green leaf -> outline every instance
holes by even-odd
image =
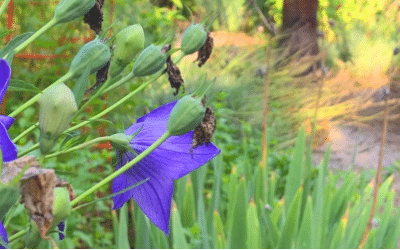
[[[27,83],[22,80],[16,79],[11,79],[10,82],[9,86],[8,91],[23,91],[39,93],[41,92],[41,90],[35,86],[31,84]]]
[[[301,184],[302,180],[303,163],[304,157],[305,131],[304,126],[300,131],[298,135],[293,158],[290,164],[289,171],[287,176],[287,180],[285,188],[285,213],[287,214],[290,206],[295,195]]]
[[[226,247],[226,239],[222,221],[220,216],[217,210],[214,210],[214,214],[213,212],[214,218],[214,233],[215,249],[225,249]]]
[[[182,217],[183,227],[192,227],[194,224],[196,220],[196,210],[194,196],[194,191],[192,182],[190,176],[187,180],[183,202],[183,208]]]
[[[134,218],[133,225],[135,229],[136,236],[135,241],[135,248],[138,249],[149,249],[150,247],[149,232],[150,228],[149,224],[150,224],[149,220],[147,217],[138,206],[135,202],[134,209]],[[159,230],[158,227],[157,230]]]
[[[34,32],[28,32],[15,37],[5,46],[0,50],[0,57],[6,59],[11,66],[13,58],[15,54],[14,49],[16,48],[28,39],[33,33]]]
[[[257,213],[257,209],[256,204],[255,204],[253,199],[252,199],[248,207],[247,212],[247,245],[247,249],[261,249],[260,230],[260,226],[259,219]]]
[[[297,240],[296,244],[296,248],[309,249],[311,248],[311,244],[313,235],[312,232],[312,222],[314,218],[313,216],[312,207],[312,201],[310,196],[308,196],[307,199],[305,208]]]
[[[172,206],[171,210],[172,218],[172,245],[174,249],[188,249],[189,247],[185,237],[184,230],[182,226],[181,220],[175,201],[172,201]]]
[[[315,201],[313,205],[315,217],[313,221],[314,226],[313,227],[313,232],[314,237],[312,243],[312,248],[322,248],[322,243],[325,239],[325,232],[326,226],[324,229],[324,225],[325,205],[325,183],[327,172],[327,168],[330,156],[330,144],[325,153],[324,157],[323,162],[319,171],[317,179],[317,184],[314,190]]]
[[[231,217],[227,219],[231,221],[230,222],[228,241],[228,248],[238,248],[242,249],[246,248],[247,229],[246,222],[246,217],[247,197],[246,199],[247,193],[245,179],[243,176],[239,181],[237,192],[233,209],[233,213],[231,213]]]
[[[117,248],[120,249],[130,249],[130,246],[128,240],[128,203],[125,203],[120,210],[119,223],[117,239]]]
[[[278,248],[293,248],[298,230],[298,224],[301,200],[303,189],[304,188],[300,187],[297,192],[288,211],[287,217],[284,223],[284,224],[281,236],[278,243]]]

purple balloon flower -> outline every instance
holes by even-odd
[[[14,160],[17,158],[17,149],[15,145],[11,140],[7,132],[13,123],[15,119],[11,117],[0,115],[0,146],[2,153],[3,157],[3,161],[6,162]],[[6,60],[0,58],[0,100],[2,100],[7,89],[11,75],[11,69],[9,65]]]
[[[167,235],[169,234],[169,223],[171,204],[174,186],[174,180],[180,178],[203,165],[221,152],[216,146],[211,143],[207,146],[203,145],[193,149],[193,154],[190,154],[193,131],[180,136],[171,136],[156,149],[124,173],[113,180],[113,194],[149,178],[146,182],[136,187],[113,197],[114,205],[113,209],[118,209],[122,207],[124,203],[133,198],[149,219]],[[125,131],[125,135],[131,135],[141,129],[139,133],[134,137],[130,143],[132,148],[137,154],[141,153],[157,140],[166,131],[169,115],[176,102],[173,102],[162,106],[154,110],[148,114],[138,119],[136,124],[133,125]],[[125,164],[135,158],[134,154],[130,152],[121,153],[117,151],[117,156],[120,160],[117,166],[117,170]]]
[[[0,222],[0,237],[7,245],[8,243],[8,239],[6,230],[3,225],[1,221]],[[0,245],[0,249],[5,249],[5,248],[1,243]]]

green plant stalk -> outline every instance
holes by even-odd
[[[118,170],[101,181],[80,195],[75,199],[71,201],[71,207],[72,207],[78,203],[86,197],[94,192],[101,187],[114,179],[126,171],[137,163],[145,157],[154,150],[166,140],[170,137],[170,134],[167,130],[162,136],[149,147],[144,151],[132,160],[126,164]]]
[[[9,244],[21,237],[25,235],[28,232],[29,228],[28,226],[26,229],[22,230],[17,233],[16,233],[9,237]]]
[[[14,213],[17,207],[20,203],[21,197],[19,197],[15,204],[14,204],[12,208],[8,214],[7,218],[3,226],[6,228],[10,222],[12,218],[12,216]]]
[[[96,93],[90,97],[90,98],[75,114],[71,120],[74,120],[94,99],[101,95],[103,91],[111,82],[112,78],[109,78],[101,87],[98,91],[94,92]],[[126,76],[119,80],[119,81],[115,83],[122,84],[130,80],[134,77],[133,73],[131,72]]]
[[[127,95],[119,101],[98,114],[92,117],[87,120],[80,123],[66,130],[64,133],[67,133],[77,129],[84,126],[89,123],[93,120],[97,119],[107,114],[126,101],[130,99],[140,91],[146,87],[151,83],[154,81],[164,73],[164,69],[159,71],[156,75]],[[39,148],[39,143],[36,143],[35,145],[18,155],[20,157],[38,148]],[[182,53],[178,55],[178,56],[174,61],[174,63],[178,63],[185,55]],[[117,83],[120,85],[124,82],[121,82],[125,77],[119,81],[115,84],[106,89],[103,93],[107,93],[107,89],[112,90],[110,87],[114,87]],[[33,125],[29,128],[26,130],[33,130],[37,125],[38,124],[34,125]],[[25,131],[22,133],[26,134]],[[13,113],[17,111],[17,110],[13,112]],[[55,83],[51,84],[54,85]]]
[[[106,89],[105,89],[103,93],[99,93],[101,94],[106,93],[114,89],[127,81],[122,81],[125,77],[124,78],[114,84],[110,86]],[[176,59],[175,57],[174,63],[177,64],[185,55],[182,51],[177,57]],[[154,81],[156,79],[163,74],[164,74],[165,70],[164,67],[163,69],[159,71],[155,74],[155,78]],[[130,76],[129,75],[133,78],[134,76],[132,72],[131,73],[126,76]],[[98,92],[100,92],[99,90]]]
[[[33,125],[24,131],[16,137],[13,140],[14,144],[15,143],[20,139],[22,138],[27,134],[35,129],[39,124],[38,121],[37,123]]]
[[[28,107],[32,105],[41,97],[43,92],[53,86],[66,81],[72,78],[74,73],[68,72],[56,81],[43,90],[42,93],[40,93],[36,95],[29,100],[24,104],[22,105],[10,114],[8,116],[15,118],[17,115],[23,111]],[[28,128],[28,130],[30,129],[32,128]],[[34,126],[36,125],[31,125]]]
[[[54,157],[71,152],[84,148],[93,144],[95,144],[104,141],[108,141],[112,139],[111,136],[106,136],[102,137],[99,137],[81,144],[74,147],[68,149],[64,151],[57,152],[52,154],[49,154],[44,157],[46,159]]]
[[[36,39],[47,31],[49,30],[57,24],[57,21],[53,18],[46,24],[37,31],[30,37],[24,42],[14,49],[15,53],[18,53],[31,43],[36,40]]]
[[[40,144],[39,146],[39,143],[37,143],[28,149],[20,153],[18,153],[17,157],[19,158],[39,148]]]
[[[1,6],[0,9],[0,17],[2,15],[9,4],[11,0],[5,0]]]

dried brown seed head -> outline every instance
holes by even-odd
[[[198,65],[200,67],[205,64],[205,63],[209,58],[212,52],[213,47],[214,43],[213,44],[213,39],[208,31],[206,40],[204,44],[198,51],[198,56],[196,60],[193,62],[199,62]]]
[[[207,107],[206,110],[205,115],[201,124],[195,128],[193,135],[192,142],[192,146],[190,151],[192,155],[193,150],[199,146],[203,145],[204,143],[208,146],[211,141],[213,133],[214,133],[216,126],[216,119],[215,115],[213,111],[210,107]]]
[[[183,92],[185,92],[184,85],[184,81],[181,75],[179,68],[175,65],[171,59],[171,57],[168,57],[167,60],[167,69],[168,77],[171,87],[176,89],[174,95],[177,95],[179,92],[180,87],[183,86]]]
[[[97,34],[99,34],[100,33],[102,29],[103,13],[102,9],[104,2],[104,0],[96,0],[96,4],[91,8],[89,12],[84,15],[84,22],[88,24],[89,24],[90,28]]]

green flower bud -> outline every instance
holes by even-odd
[[[167,56],[163,53],[162,53],[160,48],[152,44],[142,51],[141,53],[135,62],[133,68],[133,72],[134,76],[138,77],[150,75],[155,73],[161,69],[164,65],[166,62]]]
[[[54,194],[53,201],[53,219],[48,231],[49,232],[54,228],[64,219],[68,217],[71,212],[71,208],[69,194],[67,188],[63,187],[55,187],[53,193]],[[27,248],[32,249],[37,247],[43,239],[42,238],[39,229],[33,218],[30,223],[31,225],[26,237],[25,242]]]
[[[111,145],[115,148],[125,150],[129,150],[131,149],[130,142],[132,140],[132,136],[125,135],[124,133],[118,133],[110,136],[110,140],[109,141]]]
[[[202,24],[191,24],[185,32],[182,39],[181,46],[182,52],[186,54],[187,55],[195,53],[198,50],[202,47],[205,42],[207,37],[207,33],[204,28]]]
[[[200,99],[194,98],[190,95],[187,95],[180,99],[171,111],[167,126],[167,130],[172,136],[180,135],[184,134],[195,129],[202,121],[205,115],[206,110],[203,106]]]
[[[82,47],[72,61],[70,67],[69,71],[73,73],[74,76],[78,76],[82,74],[86,68],[86,67],[90,67],[90,73],[98,72],[97,71],[107,64],[111,56],[111,52],[109,47],[100,40],[94,40],[82,46]]]
[[[71,208],[71,204],[69,193],[66,187],[55,187],[54,189],[53,210],[53,220],[51,224],[50,229],[54,228],[55,227],[63,220],[67,218],[70,214],[72,209]]]
[[[0,218],[4,218],[5,215],[8,211],[17,201],[20,196],[20,191],[18,186],[16,186],[8,184],[2,183],[0,180]]]
[[[45,154],[51,150],[57,137],[67,129],[74,113],[77,111],[77,105],[74,96],[72,92],[63,82],[52,87],[45,91],[38,101],[40,106],[39,115],[39,125],[41,134],[40,139],[40,148],[42,153]]]
[[[116,36],[114,54],[113,52],[113,57],[110,68],[110,75],[115,76],[122,72],[122,71],[133,59],[138,53],[144,49],[144,32],[142,27],[139,23],[131,26],[127,27],[119,32]]]
[[[54,19],[59,23],[65,23],[71,21],[84,15],[95,5],[96,1],[94,0],[60,0],[60,1],[56,8],[53,19]]]

